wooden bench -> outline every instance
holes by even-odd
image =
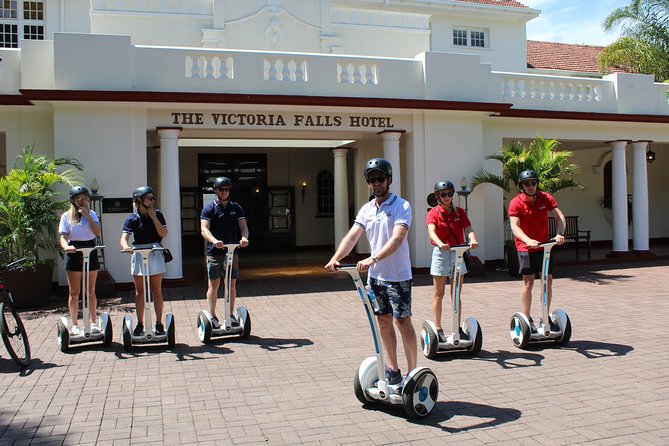
[[[591,247],[590,230],[579,230],[578,221],[578,216],[565,216],[566,221],[566,225],[563,236],[564,236],[565,240],[574,240],[575,242],[576,257],[579,258],[579,242],[582,240],[587,242],[588,260],[591,260]],[[555,237],[557,230],[557,222],[554,217],[549,217],[549,237],[551,238]]]

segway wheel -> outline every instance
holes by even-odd
[[[126,351],[130,351],[132,347],[132,335],[131,333],[129,324],[124,320],[122,327],[122,337],[124,348]]]
[[[517,312],[512,318],[510,324],[510,335],[513,342],[518,348],[523,349],[527,348],[529,344],[530,339],[531,335],[530,327],[522,316]]]
[[[473,355],[477,355],[481,350],[482,349],[483,337],[482,329],[480,325],[477,325],[477,329],[475,338],[472,344],[469,349],[469,352]]]
[[[57,324],[57,329],[59,348],[61,352],[65,353],[69,351],[69,345],[70,335],[68,330],[66,326],[59,320]]]
[[[564,327],[561,327],[563,332],[562,337],[557,340],[559,341],[557,341],[559,345],[564,345],[568,343],[571,337],[571,334],[572,330],[570,321],[569,317],[565,314],[566,318],[566,323]]]
[[[167,339],[168,347],[172,348],[176,345],[175,330],[175,323],[173,315],[170,313],[166,316],[167,330]]]
[[[104,332],[103,342],[103,346],[107,347],[111,345],[113,338],[113,329],[111,321],[111,319],[107,317]]]
[[[421,336],[420,336],[422,352],[427,358],[432,359],[436,356],[438,350],[439,344],[438,335],[434,331],[429,323],[423,322],[421,329]]]
[[[199,340],[203,343],[209,342],[211,338],[213,328],[211,322],[207,316],[201,311],[198,315],[196,320],[197,332]]]
[[[251,319],[250,315],[245,307],[241,307],[236,310],[237,318],[240,323],[242,327],[242,331],[240,335],[240,339],[245,339],[249,337],[251,333]]]
[[[407,413],[410,418],[417,418],[424,417],[430,414],[435,407],[439,391],[439,387],[437,379],[433,372],[427,368],[420,368],[413,371],[403,388],[402,393],[403,405]]]
[[[355,396],[361,403],[366,404],[375,400],[368,396],[366,389],[373,387],[378,380],[376,357],[368,357],[363,361],[354,377],[353,385]]]

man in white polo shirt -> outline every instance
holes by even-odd
[[[412,276],[409,250],[407,235],[412,221],[411,206],[407,201],[389,192],[389,187],[392,182],[392,166],[386,159],[374,158],[367,162],[364,172],[367,182],[375,198],[361,208],[351,229],[343,239],[334,255],[325,267],[329,271],[334,272],[341,259],[350,253],[362,234],[366,232],[371,248],[371,255],[357,263],[357,271],[362,272],[369,271],[369,283],[379,303],[379,309],[375,312],[379,324],[382,341],[388,356],[386,374],[387,382],[392,385],[401,383],[403,379],[397,362],[397,339],[393,323],[394,319],[400,332],[407,360],[409,372],[415,368],[417,363],[417,350],[416,335],[411,319],[411,298]]]

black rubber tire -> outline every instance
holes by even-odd
[[[28,337],[22,321],[18,313],[14,307],[3,302],[0,306],[0,334],[7,350],[12,358],[21,368],[25,368],[30,364],[31,358],[31,352]]]
[[[426,357],[429,359],[433,359],[436,355],[438,351],[439,345],[439,341],[438,336],[427,322],[423,322],[421,329],[421,348],[424,355]]]
[[[252,323],[251,322],[251,317],[247,310],[245,319],[243,323],[243,329],[240,335],[241,340],[242,339],[246,339],[250,336],[251,332]]]
[[[130,351],[132,347],[132,336],[131,332],[126,323],[125,319],[123,320],[122,331],[122,337],[124,348],[126,351]]]
[[[430,369],[422,368],[406,382],[402,392],[403,405],[407,415],[411,418],[421,418],[429,415],[436,405],[439,389],[439,385],[436,377]]]
[[[567,317],[567,321],[566,326],[562,329],[563,333],[562,337],[556,342],[560,345],[564,345],[568,343],[571,337],[572,331],[570,320],[568,316]]]
[[[483,342],[483,335],[481,326],[478,323],[477,329],[477,333],[475,338],[474,341],[470,347],[468,351],[473,355],[476,355],[481,351]]]
[[[518,326],[520,333],[515,332],[517,336],[511,335],[513,343],[517,347],[521,349],[526,349],[529,344],[531,335],[531,331],[529,326],[523,317],[516,313],[512,318],[510,324],[510,332],[514,331]]]
[[[113,338],[113,331],[112,322],[110,318],[109,318],[106,325],[102,345],[106,347],[110,346],[112,342]]]
[[[66,327],[59,318],[57,325],[57,332],[60,352],[67,353],[69,350],[69,344],[70,334],[67,327]]]
[[[359,377],[360,377],[361,368],[363,367],[364,361],[356,371],[353,383],[354,393],[356,397],[361,403],[366,404],[375,401],[364,392],[367,387],[371,387],[378,378],[376,368],[377,365],[375,361],[369,365],[363,373],[363,378],[366,382],[361,382]]]
[[[211,322],[205,315],[201,310],[198,314],[196,321],[196,326],[198,333],[198,337],[201,342],[206,344],[210,341],[212,334],[213,328]]]
[[[176,345],[175,332],[175,320],[173,316],[174,315],[172,315],[170,324],[168,324],[167,331],[167,341],[168,347],[172,348]]]

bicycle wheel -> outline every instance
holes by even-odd
[[[18,314],[13,306],[7,302],[2,302],[0,306],[0,334],[8,352],[18,365],[24,368],[29,365],[31,358],[30,346],[25,328]]]

